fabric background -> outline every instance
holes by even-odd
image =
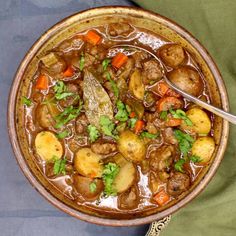
[[[222,74],[228,91],[231,108],[231,112],[236,114],[236,30],[235,26],[236,20],[236,1],[232,0],[148,0],[142,1],[137,0],[136,3],[145,8],[154,11],[175,21],[194,35],[208,50],[218,66]],[[228,147],[223,160],[215,176],[205,190],[194,200],[185,207],[172,216],[171,222],[161,235],[166,236],[181,236],[185,235],[198,236],[232,236],[236,235],[236,157],[235,153],[236,149],[236,127],[231,125]]]
[[[127,0],[31,0],[9,0],[0,2],[0,105],[2,117],[0,124],[1,135],[0,140],[1,159],[0,172],[0,236],[48,236],[55,235],[60,236],[65,235],[70,236],[81,235],[85,236],[96,235],[131,235],[140,236],[145,234],[148,226],[115,228],[97,226],[77,220],[56,209],[34,190],[21,172],[17,165],[11,149],[7,134],[6,117],[8,93],[16,70],[24,55],[37,38],[47,29],[61,19],[74,13],[92,7],[106,5],[133,5]],[[209,51],[215,60],[224,78],[229,94],[232,112],[236,114],[236,82],[234,78],[236,74],[236,32],[235,28],[236,18],[236,1],[230,0],[136,0],[136,3],[143,7],[157,12],[177,22],[191,32]],[[223,161],[216,175],[203,193],[193,201],[174,215],[169,226],[163,231],[162,236],[181,236],[185,235],[198,236],[207,235],[222,236],[231,236],[236,235],[236,173],[235,146],[236,128],[231,125],[231,131],[228,148]]]

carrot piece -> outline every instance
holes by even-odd
[[[166,204],[170,199],[170,197],[166,192],[165,190],[162,190],[156,194],[153,198],[158,204],[158,205],[162,206]]]
[[[173,97],[162,97],[157,103],[157,111],[159,112],[163,111],[167,111],[172,108],[172,109],[176,109],[181,108],[183,104],[182,100],[181,100],[177,98],[172,96]]]
[[[111,62],[112,66],[118,69],[127,62],[128,58],[124,53],[119,52],[119,54],[118,52],[114,58],[113,56],[112,63]]]
[[[73,76],[75,71],[74,70],[71,66],[66,67],[68,68],[63,72],[63,74],[65,77],[69,77]]]
[[[158,83],[158,88],[157,86],[158,94],[159,92],[160,96],[164,96],[164,95],[176,97],[177,97],[177,98],[182,96],[170,88],[169,87],[164,81],[162,81]]]
[[[138,120],[135,124],[134,130],[137,135],[142,129],[143,129],[145,124],[143,120]]]
[[[130,118],[134,118],[136,115],[136,114],[133,110],[129,115]]]
[[[37,80],[35,87],[35,88],[40,90],[44,90],[48,89],[48,77],[45,75],[40,75],[38,79]]]
[[[101,37],[98,33],[92,30],[90,30],[90,32],[89,30],[85,36],[84,36],[86,41],[92,44],[92,45],[96,45],[100,43],[102,38]]]
[[[168,85],[162,81],[158,83],[158,85],[157,89],[160,95],[163,96],[166,94],[169,89]]]
[[[171,119],[168,119],[165,123],[166,126],[173,127],[178,126],[182,123],[182,119],[173,118],[169,118]]]

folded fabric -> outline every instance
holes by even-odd
[[[173,20],[185,28],[195,36],[206,48],[214,59],[222,74],[228,91],[231,108],[231,112],[236,114],[236,32],[235,28],[236,18],[236,1],[224,0],[177,0],[136,0],[135,2],[142,7],[156,12]],[[236,128],[231,125],[228,146],[223,160],[215,176],[207,187],[197,198],[173,215],[169,224],[160,235],[167,236],[181,236],[185,235],[198,236],[206,235],[209,236],[230,236],[236,235],[236,162],[235,158],[236,142],[233,141],[236,136]]]

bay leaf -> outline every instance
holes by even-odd
[[[90,123],[100,129],[100,123],[99,125],[100,117],[102,116],[106,116],[110,118],[112,121],[113,117],[113,109],[111,100],[104,88],[91,72],[87,70],[84,70],[84,75],[83,92],[84,106],[86,115]]]

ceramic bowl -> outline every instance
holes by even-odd
[[[36,71],[39,60],[49,50],[62,41],[81,31],[89,28],[114,22],[118,22],[127,21],[135,26],[147,29],[172,41],[178,43],[187,49],[195,59],[203,75],[207,81],[208,89],[210,93],[212,104],[227,111],[229,107],[227,94],[223,80],[213,60],[203,46],[187,31],[172,21],[164,17],[142,9],[126,7],[102,7],[80,12],[65,19],[55,25],[42,35],[27,53],[20,65],[13,82],[9,98],[8,113],[8,126],[11,143],[18,163],[23,172],[36,190],[55,206],[74,217],[93,223],[104,225],[117,226],[127,226],[145,224],[162,218],[173,213],[198,195],[206,186],[214,175],[223,157],[227,143],[229,128],[228,122],[216,116],[213,123],[214,136],[216,144],[214,156],[209,164],[197,179],[188,192],[187,192],[180,198],[163,207],[158,207],[143,211],[133,215],[122,218],[118,216],[107,215],[106,212],[101,212],[92,210],[85,206],[80,206],[66,197],[60,192],[48,181],[40,170],[35,161],[32,153],[28,148],[28,144],[24,127],[25,122],[24,117],[25,110],[21,103],[21,97],[27,95],[31,79]]]

